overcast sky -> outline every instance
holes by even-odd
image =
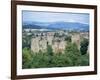
[[[87,13],[75,13],[61,12],[46,12],[32,11],[24,11],[26,10],[22,11],[22,14],[23,18],[22,16],[23,22],[27,21],[31,21],[35,22],[33,21],[38,22],[59,22],[57,21],[66,22],[77,22],[87,24],[89,24],[89,14]]]

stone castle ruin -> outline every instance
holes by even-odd
[[[32,38],[31,41],[31,50],[36,53],[40,52],[38,51],[46,52],[47,48],[47,41],[49,45],[51,45],[52,48],[54,53],[58,53],[61,52],[64,53],[62,52],[66,49],[65,48],[67,45],[65,38],[66,36],[70,35],[71,37],[71,41],[72,43],[76,43],[78,47],[79,50],[80,48],[81,37],[82,38],[87,38],[88,39],[89,38],[88,33],[78,33],[70,34],[66,32],[60,31],[57,32],[59,34],[59,38],[56,34],[56,37],[55,34],[56,32],[51,32],[37,33],[38,36]]]

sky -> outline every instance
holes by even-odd
[[[61,12],[52,12],[38,11],[29,11],[23,10],[22,13],[22,18],[23,22],[28,22],[26,21],[35,22],[76,22],[80,23],[89,24],[89,14],[87,13],[75,13]]]

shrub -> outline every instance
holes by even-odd
[[[80,45],[81,46],[80,49],[81,54],[83,55],[87,53],[88,46],[89,42],[88,39],[86,39],[84,38]]]

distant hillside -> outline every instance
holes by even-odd
[[[63,29],[68,30],[82,30],[89,31],[89,25],[80,23],[70,22],[55,22],[57,23],[53,23],[48,26],[48,28]]]
[[[24,24],[23,27],[25,29],[42,29],[42,27],[34,24]]]
[[[89,31],[89,25],[87,24],[78,23],[74,22],[56,22],[50,23],[52,22],[48,23],[36,22],[25,22],[27,23],[23,23],[23,28],[37,29],[54,29],[52,30],[57,29],[69,30],[82,31]]]

